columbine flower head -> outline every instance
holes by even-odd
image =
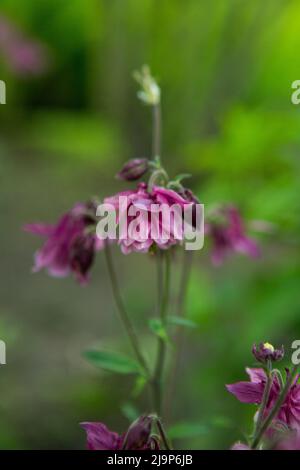
[[[280,361],[284,356],[284,346],[283,346],[279,349],[275,349],[272,344],[271,344],[267,342],[265,343],[260,343],[258,347],[254,344],[252,350],[252,352],[255,358],[258,362],[264,363]]]
[[[134,251],[144,253],[156,246],[161,249],[167,249],[176,244],[181,243],[184,239],[183,223],[182,214],[185,206],[192,207],[194,203],[185,198],[174,190],[158,186],[153,186],[149,191],[146,183],[140,183],[136,189],[125,191],[104,199],[104,203],[112,205],[115,209],[117,213],[117,220],[122,230],[119,234],[119,243],[124,254],[130,253]],[[177,216],[162,217],[165,210],[176,204],[178,208]],[[128,222],[123,226],[120,222],[125,220]],[[134,223],[135,230],[132,230],[131,223]]]
[[[206,223],[205,230],[206,234],[210,237],[213,246],[212,259],[213,264],[218,265],[222,264],[225,256],[231,252],[237,252],[242,253],[254,258],[259,256],[260,252],[257,243],[247,236],[242,218],[237,208],[233,206],[225,206],[217,209],[213,214],[210,221]]]
[[[80,425],[85,429],[87,436],[87,448],[90,450],[143,450],[157,448],[157,439],[152,439],[151,434],[153,419],[151,416],[142,416],[132,423],[126,433],[120,435],[115,432],[109,430],[103,423],[97,422],[85,422]]]
[[[95,223],[93,218],[93,214],[95,210],[93,203],[78,203],[68,212],[63,215],[55,225],[41,223],[37,223],[25,225],[24,229],[29,232],[44,237],[46,240],[42,248],[36,252],[35,257],[34,272],[38,271],[45,268],[51,276],[58,277],[65,277],[72,272],[80,283],[86,283],[88,279],[88,273],[93,262],[96,251],[102,248],[103,242],[97,238],[93,229]]]
[[[149,67],[145,64],[140,71],[134,71],[134,77],[141,87],[137,94],[138,98],[146,104],[152,106],[158,105],[160,102],[160,89],[155,80],[151,75]]]
[[[140,178],[147,172],[148,168],[148,160],[145,158],[135,158],[137,159],[132,159],[127,162],[123,167],[120,172],[116,175],[118,179],[124,180],[127,181],[132,181],[136,180]]]
[[[246,368],[246,371],[249,376],[250,381],[237,382],[237,383],[226,385],[227,390],[235,396],[240,401],[244,403],[249,403],[260,404],[262,400],[264,390],[266,383],[266,374],[264,370],[260,368]],[[291,429],[300,431],[300,384],[298,383],[299,375],[297,375],[289,390],[285,400],[279,411],[278,415],[274,421],[273,426],[280,423],[286,425]],[[267,405],[265,411],[265,415],[267,415],[273,407],[281,391],[281,387],[276,375],[274,376]],[[288,377],[290,372],[287,368],[286,372]]]

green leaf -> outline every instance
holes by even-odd
[[[140,413],[138,409],[130,402],[126,402],[122,404],[121,409],[121,410],[123,414],[128,420],[130,422],[132,422],[136,420],[140,415]]]
[[[204,435],[208,433],[209,431],[208,427],[206,425],[199,423],[180,422],[168,428],[168,436],[172,439],[178,439],[191,438]]]
[[[135,399],[136,398],[140,395],[144,388],[147,383],[147,379],[145,376],[141,375],[140,375],[136,378],[135,383],[132,391],[132,395]]]
[[[177,316],[170,316],[168,319],[169,323],[174,325],[187,327],[192,328],[198,328],[199,325],[191,320],[189,320],[189,319]]]
[[[179,174],[175,177],[174,181],[177,183],[181,183],[182,180],[189,178],[193,177],[192,176],[191,174],[183,173],[184,174]]]
[[[91,350],[84,352],[84,357],[93,365],[104,370],[124,374],[133,374],[140,373],[141,369],[138,363],[134,360],[124,355],[118,353],[101,351]]]
[[[169,341],[168,335],[164,326],[159,318],[151,318],[149,321],[149,326],[152,332],[160,338],[167,342]]]

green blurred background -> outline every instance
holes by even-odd
[[[1,0],[1,18],[9,21],[25,35],[44,44],[46,70],[38,76],[24,77],[13,71],[0,52],[0,78],[7,84],[7,104],[0,107],[1,243],[0,336],[7,344],[7,364],[0,369],[0,448],[84,448],[85,436],[77,423],[87,420],[105,421],[112,429],[123,431],[134,413],[131,394],[134,380],[98,371],[82,359],[82,350],[95,346],[126,351],[128,346],[113,305],[103,257],[99,254],[89,287],[81,288],[71,279],[51,279],[45,273],[31,274],[32,255],[41,241],[22,232],[22,224],[31,221],[54,221],[76,201],[85,200],[91,195],[105,196],[125,188],[112,177],[129,157],[149,156],[151,141],[151,111],[137,101],[132,71],[145,63],[149,64],[162,89],[163,123],[163,159],[171,174],[186,172],[194,174],[190,185],[207,208],[216,202],[236,202],[248,219],[268,220],[274,224],[273,234],[260,236],[264,254],[258,262],[240,257],[229,258],[221,268],[212,268],[208,247],[196,254],[186,314],[200,326],[186,333],[185,350],[176,387],[172,395],[173,435],[178,437],[177,448],[226,448],[250,429],[254,407],[241,404],[225,391],[225,384],[245,377],[244,366],[253,364],[250,351],[253,342],[267,340],[275,344],[284,343],[288,351],[291,341],[300,337],[299,296],[299,192],[300,108],[291,104],[291,83],[300,77],[300,5],[298,0],[213,0],[71,0]],[[128,304],[150,355],[152,338],[143,319],[153,314],[155,303],[155,266],[147,256],[132,254],[126,257],[116,250],[115,257]],[[175,282],[178,275],[177,260],[174,269]]]

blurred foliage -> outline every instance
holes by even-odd
[[[267,220],[273,224],[273,233],[260,235],[264,255],[258,263],[236,256],[217,269],[211,267],[208,247],[196,254],[186,313],[200,328],[185,329],[186,340],[175,394],[171,395],[173,412],[172,431],[178,446],[189,448],[225,448],[249,429],[254,409],[241,404],[225,391],[224,384],[245,377],[244,366],[253,364],[250,353],[252,343],[264,340],[288,346],[300,335],[299,266],[299,192],[300,110],[290,102],[291,83],[299,78],[300,58],[297,53],[300,46],[299,26],[300,6],[298,0],[225,0],[184,2],[177,0],[74,0],[70,2],[59,0],[1,0],[1,12],[30,37],[46,44],[49,67],[46,74],[26,80],[13,74],[0,57],[0,78],[7,81],[7,105],[0,107],[0,156],[2,240],[0,299],[0,337],[7,342],[7,366],[1,367],[0,448],[80,448],[84,446],[84,435],[77,424],[84,420],[101,420],[120,432],[126,427],[126,419],[137,415],[130,399],[134,383],[95,369],[82,360],[81,352],[94,345],[110,349],[113,343],[128,353],[122,329],[116,320],[103,260],[100,253],[89,288],[81,289],[70,279],[60,281],[29,273],[32,253],[39,243],[21,232],[22,223],[33,220],[53,220],[76,201],[96,194],[102,197],[120,188],[112,176],[128,157],[149,156],[151,136],[151,114],[136,100],[136,86],[131,71],[148,62],[162,89],[163,121],[163,160],[172,175],[183,171],[193,174],[192,186],[206,207],[221,201],[235,201],[249,220]],[[144,343],[151,355],[151,335],[143,318],[152,316],[154,311],[155,268],[152,261],[137,255],[123,256],[115,251],[128,305],[137,324],[143,328]],[[174,299],[179,261],[174,270]]]

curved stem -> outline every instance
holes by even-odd
[[[105,256],[110,279],[114,298],[117,308],[119,315],[124,326],[131,344],[132,348],[139,363],[145,373],[149,376],[150,372],[139,346],[139,341],[133,326],[125,308],[122,297],[121,298],[120,290],[114,266],[110,249],[109,242],[105,242]]]
[[[269,398],[272,385],[273,381],[273,377],[271,372],[269,369],[267,372],[267,379],[264,390],[261,405],[259,409],[258,416],[255,428],[254,437],[254,441],[256,438],[256,436],[260,429]]]
[[[295,365],[289,375],[287,379],[284,387],[275,404],[273,408],[263,423],[260,429],[255,437],[251,446],[252,449],[256,449],[259,444],[261,439],[268,428],[271,424],[273,420],[277,415],[282,405],[283,404],[291,386],[296,375],[298,367],[298,365]]]
[[[155,397],[155,401],[156,411],[159,416],[162,411],[162,377],[163,373],[166,354],[166,342],[163,338],[158,338],[158,346],[156,362],[153,379],[153,388]],[[163,291],[160,306],[160,310],[159,314],[162,325],[166,328],[167,326],[167,313],[169,300],[170,280],[170,263],[169,252],[165,251],[167,252],[161,253],[161,255],[165,261],[165,265],[163,287]]]
[[[161,438],[164,446],[166,450],[172,450],[172,446],[168,438],[162,423],[160,419],[157,416],[156,420],[156,424]]]

